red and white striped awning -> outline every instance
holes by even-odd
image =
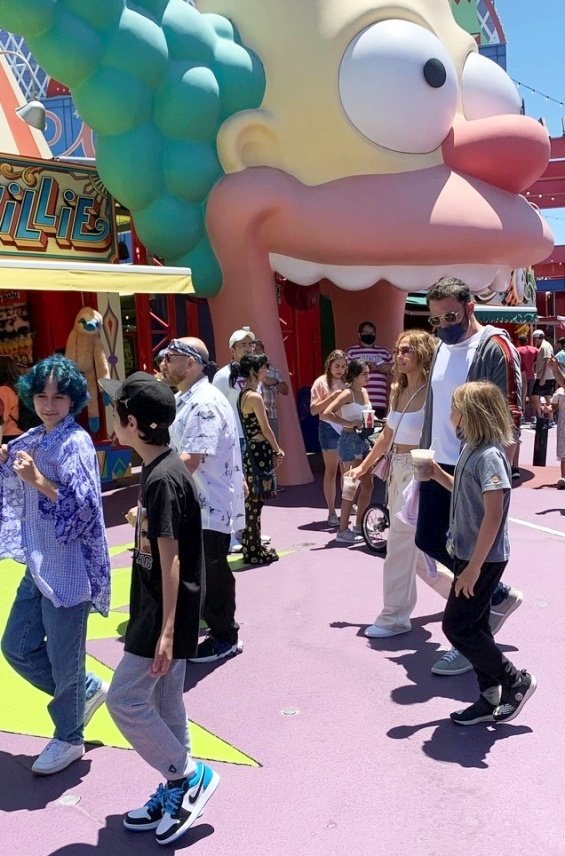
[[[52,159],[52,154],[42,132],[27,125],[14,111],[25,104],[26,100],[15,78],[5,57],[0,55],[0,153],[17,155],[39,159]]]

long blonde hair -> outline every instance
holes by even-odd
[[[327,357],[324,366],[324,372],[327,383],[328,390],[332,390],[334,379],[331,374],[331,364],[339,360],[344,360],[347,368],[348,360],[347,354],[343,351],[335,348]]]
[[[452,403],[453,408],[461,414],[461,428],[465,441],[471,446],[478,446],[489,444],[511,446],[514,442],[512,421],[508,405],[500,389],[493,383],[486,381],[471,381],[456,388],[453,394]]]
[[[427,331],[420,329],[415,329],[402,332],[398,337],[394,348],[398,348],[401,342],[405,342],[413,350],[416,355],[419,369],[423,377],[424,384],[428,379],[436,343],[435,338]],[[395,409],[402,392],[407,386],[407,375],[399,369],[397,358],[395,354],[393,361],[392,382],[391,388],[390,403],[391,409]]]

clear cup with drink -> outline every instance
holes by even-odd
[[[432,449],[413,449],[410,454],[411,454],[414,471],[414,479],[417,481],[429,481],[432,476],[432,465],[435,455],[435,451]]]
[[[353,501],[356,493],[359,486],[360,481],[349,474],[345,474],[343,477],[342,498],[348,501]]]

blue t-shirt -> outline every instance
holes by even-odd
[[[474,550],[478,534],[484,515],[484,507],[483,494],[492,490],[504,490],[503,517],[495,539],[485,561],[490,562],[505,562],[509,556],[509,545],[507,521],[510,498],[511,480],[510,467],[504,450],[498,446],[492,445],[473,447],[466,445],[461,453],[454,472],[454,486],[451,499],[450,518],[450,529],[453,542],[455,557],[465,561],[470,560]]]

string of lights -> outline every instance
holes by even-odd
[[[512,78],[513,82],[520,88],[526,89],[528,91],[543,98],[548,102],[551,102],[565,108],[565,101],[557,99],[538,90],[522,82]]]

